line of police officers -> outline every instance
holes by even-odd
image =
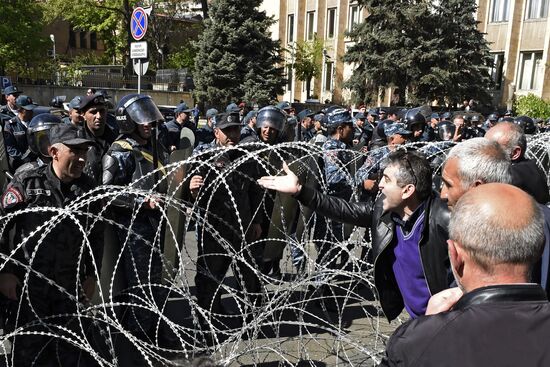
[[[14,86],[5,89],[7,103],[1,111],[14,116],[3,125],[3,136],[13,177],[1,197],[0,214],[8,220],[2,230],[3,266],[0,272],[0,291],[9,301],[11,329],[23,326],[13,344],[14,365],[93,365],[94,358],[109,358],[107,348],[97,347],[103,353],[92,357],[70,343],[93,327],[76,321],[75,315],[92,297],[101,267],[103,244],[103,217],[112,219],[121,248],[121,259],[128,286],[125,295],[129,303],[140,304],[125,313],[124,326],[135,338],[154,342],[158,317],[153,310],[167,298],[162,282],[163,204],[161,198],[166,189],[163,179],[169,154],[180,149],[182,132],[189,128],[195,136],[196,146],[185,181],[185,199],[193,206],[198,247],[197,270],[195,279],[197,303],[205,312],[200,315],[200,327],[206,330],[220,328],[216,315],[231,313],[221,304],[221,286],[230,266],[242,287],[239,291],[243,314],[254,317],[254,308],[262,304],[263,286],[259,271],[276,279],[281,275],[280,262],[282,253],[267,256],[265,246],[274,209],[275,193],[261,189],[255,182],[258,177],[279,173],[284,163],[293,161],[301,154],[299,150],[278,151],[268,148],[282,142],[306,142],[321,146],[323,177],[315,178],[325,183],[329,194],[350,200],[353,192],[359,189],[367,200],[375,198],[381,158],[404,142],[441,140],[456,141],[483,134],[480,120],[468,122],[460,114],[451,122],[433,114],[428,122],[421,108],[406,110],[400,117],[398,111],[389,109],[362,111],[353,117],[348,109],[332,106],[316,113],[306,109],[296,115],[288,102],[249,111],[246,105],[229,104],[223,114],[212,108],[206,112],[207,124],[199,130],[191,119],[192,110],[184,102],[176,107],[174,120],[166,122],[149,95],[132,94],[122,97],[115,109],[116,124],[108,123],[106,98],[99,93],[76,97],[69,103],[70,113],[65,122],[50,114],[31,115],[37,105]],[[350,249],[335,248],[334,243],[343,242],[345,235],[341,224],[316,219],[309,223],[318,250],[317,265],[342,268],[348,264]],[[85,196],[100,183],[120,187],[114,195]],[[293,245],[291,251],[295,265],[302,270],[305,259],[302,251]],[[367,152],[357,171],[352,166],[357,163],[350,149]],[[514,120],[528,132],[534,123],[531,118],[523,117]],[[289,235],[295,235],[297,216],[293,215]],[[51,335],[65,336],[49,343]],[[489,116],[487,126],[491,126],[494,116]],[[378,115],[389,117],[377,122]],[[10,242],[9,234],[12,227],[14,235]],[[124,189],[132,184],[133,190]]]

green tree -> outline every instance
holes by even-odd
[[[545,101],[541,98],[531,93],[527,94],[529,95],[519,96],[515,102],[515,110],[518,115],[525,115],[529,116],[533,118],[548,119],[550,116],[550,103]]]
[[[465,99],[475,99],[485,103],[490,101],[488,90],[493,86],[489,71],[493,61],[488,44],[483,35],[477,28],[478,23],[474,16],[477,10],[476,0],[445,0],[436,5],[433,14],[438,20],[439,45],[438,54],[441,58],[439,66],[444,73],[445,78],[439,81],[435,80],[431,81],[429,95],[440,100],[444,98],[450,105],[457,105]]]
[[[4,75],[6,72],[25,73],[34,67],[48,61],[46,57],[47,51],[51,46],[51,41],[41,34],[43,24],[43,8],[39,1],[18,0],[0,1],[0,12],[2,19],[0,22],[0,74]]]
[[[307,99],[310,98],[312,78],[321,77],[322,67],[322,62],[324,45],[322,41],[318,39],[316,34],[312,40],[297,41],[295,53],[295,61],[293,65],[295,72],[296,79],[306,82]]]
[[[208,12],[209,18],[205,20],[205,28],[197,43],[198,52],[195,63],[194,81],[196,86],[196,96],[202,101],[221,107],[232,101],[243,100],[265,104],[283,90],[284,83],[281,53],[279,43],[270,39],[269,27],[273,24],[274,20],[258,10],[261,0],[250,0],[245,4],[240,0],[215,0],[210,3]]]
[[[66,20],[77,30],[95,32],[105,45],[105,52],[114,64],[126,62],[125,57],[128,51],[130,36],[128,31],[132,8],[136,4],[137,0],[105,0],[101,1],[91,0],[49,0],[45,2],[47,19],[51,21],[58,19]]]
[[[418,0],[360,0],[359,3],[367,9],[369,16],[348,34],[355,43],[344,56],[344,61],[354,64],[355,69],[351,77],[346,81],[345,86],[351,89],[360,101],[367,101],[375,97],[380,89],[391,86],[398,87],[400,94],[400,104],[405,104],[405,94],[409,103],[416,104],[425,103],[437,99],[441,102],[455,103],[463,98],[473,98],[484,100],[484,91],[488,86],[488,49],[481,33],[477,30],[474,18],[475,4],[473,0],[458,0],[442,1],[435,5],[430,2]]]

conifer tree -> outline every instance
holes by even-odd
[[[354,27],[349,36],[355,43],[344,56],[344,61],[355,65],[355,70],[345,85],[353,91],[358,102],[373,100],[380,89],[392,86],[398,88],[400,93],[400,104],[405,104],[405,92],[407,96],[407,102],[414,104],[428,103],[436,99],[441,103],[455,103],[465,98],[485,100],[490,82],[489,74],[490,60],[487,44],[478,30],[474,15],[476,9],[475,0],[448,0],[437,3],[419,0],[360,0],[359,4],[365,7],[369,14],[365,20]]]
[[[194,80],[196,87],[196,94],[199,99],[215,106],[223,107],[231,101],[245,100],[250,103],[266,104],[278,94],[282,92],[284,84],[282,62],[279,43],[270,39],[269,28],[274,21],[263,12],[257,10],[262,0],[213,0],[208,9],[209,18],[205,20],[205,28],[197,44],[198,52],[195,62]]]

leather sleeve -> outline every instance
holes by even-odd
[[[295,197],[300,203],[320,214],[334,221],[345,223],[367,228],[371,226],[372,218],[373,208],[370,204],[363,202],[356,202],[352,203],[342,199],[322,193],[307,186],[303,186],[301,191]]]

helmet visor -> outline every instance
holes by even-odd
[[[164,121],[164,118],[160,111],[151,98],[140,98],[133,102],[126,108],[126,112],[133,121],[138,124],[146,124],[155,122]]]

